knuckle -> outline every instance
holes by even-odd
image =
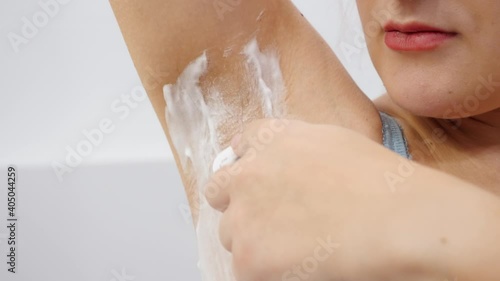
[[[239,241],[235,241],[233,245],[233,267],[235,276],[237,280],[254,280],[252,278],[255,274],[255,272],[257,261],[255,248],[252,244],[240,239]]]
[[[246,132],[250,134],[254,134],[254,132],[261,128],[261,127],[265,125],[268,120],[266,119],[256,119],[258,120],[254,120],[249,123],[248,124],[245,129]]]
[[[222,245],[227,251],[231,252],[232,250],[232,238],[231,236],[235,233],[231,230],[233,229],[233,225],[230,218],[230,212],[225,212],[227,213],[224,213],[221,219],[219,229],[219,241],[220,239]]]
[[[204,195],[208,200],[209,202],[216,197],[218,193],[220,190],[220,188],[216,182],[212,180],[210,180],[204,187]]]
[[[229,167],[224,167],[213,175],[211,179],[211,182],[217,186],[219,190],[227,189],[231,186],[232,178]]]
[[[285,268],[279,260],[281,258],[275,259],[269,257],[269,249],[260,245],[262,241],[256,241],[256,239],[248,239],[246,240],[240,240],[237,244],[233,245],[233,265],[236,276],[240,278],[236,280],[275,280],[274,277]]]
[[[244,190],[247,192],[250,190],[256,179],[257,180],[260,176],[260,169],[256,163],[251,163],[253,164],[246,165],[242,168],[241,172],[237,178],[235,184],[237,187],[236,189],[240,190]]]

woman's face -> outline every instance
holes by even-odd
[[[396,103],[415,114],[438,118],[463,118],[488,112],[500,108],[500,1],[496,0],[357,0],[369,50],[374,64],[390,95]]]

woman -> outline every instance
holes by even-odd
[[[237,131],[221,131],[223,145],[231,145],[241,159],[217,173],[208,184],[221,187],[219,192],[206,195],[211,206],[223,212],[220,230],[221,244],[232,253],[236,280],[500,280],[500,198],[500,54],[499,23],[500,2],[489,0],[474,1],[460,0],[387,0],[357,1],[372,60],[387,89],[388,94],[372,104],[355,85],[329,48],[288,0],[221,1],[151,0],[147,1],[111,1],[137,68],[159,115],[164,116],[164,103],[159,85],[174,83],[186,65],[206,50],[211,62],[208,73],[199,84],[204,88],[218,83],[223,95],[228,97],[241,90],[241,56],[221,55],[229,47],[241,50],[251,37],[256,37],[261,48],[274,48],[278,50],[287,93],[286,103],[290,116],[303,121],[262,120],[246,125],[242,133],[233,138]],[[400,145],[398,155],[381,146],[391,134]],[[192,204],[196,197],[189,176],[181,169]],[[273,131],[272,141],[258,143],[262,130]],[[232,174],[231,180],[222,183],[217,179],[223,174]],[[160,117],[168,136],[168,124]]]

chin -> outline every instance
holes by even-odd
[[[387,91],[393,102],[397,104],[400,107],[414,115],[418,116],[442,119],[456,119],[469,117],[476,114],[479,107],[475,108],[467,107],[463,105],[463,99],[460,94],[456,93],[448,89],[430,89],[421,85],[416,85],[409,83],[401,86],[387,86]]]

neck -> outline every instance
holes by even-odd
[[[433,162],[444,171],[471,182],[491,192],[500,196],[500,189],[498,186],[499,176],[497,172],[500,167],[500,161],[498,161],[500,154],[500,108],[488,113],[458,120],[453,121],[445,120],[435,120],[446,133],[447,141],[443,143],[437,152],[433,153]]]
[[[420,117],[412,114],[393,103],[387,95],[375,101],[378,109],[398,117],[405,130],[405,134],[414,160],[420,163],[468,181],[495,193],[500,196],[500,189],[498,185],[500,178],[497,172],[500,168],[499,156],[500,152],[500,108],[484,114],[458,120],[454,122],[449,120]]]
[[[489,112],[475,116],[452,121],[444,120],[439,121],[440,124],[459,145],[467,147],[480,147],[487,148],[492,146],[498,148],[500,147],[500,108]]]

